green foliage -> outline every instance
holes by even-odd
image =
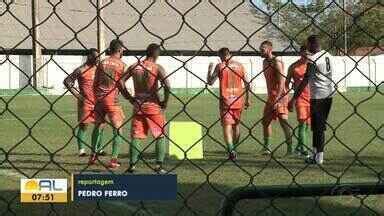
[[[347,32],[347,41],[348,49],[352,49],[362,47],[384,45],[384,23],[382,19],[384,16],[384,4],[379,1],[369,0],[352,2],[346,0],[344,10],[342,0],[338,1],[314,0],[309,5],[302,5],[296,4],[294,0],[287,1],[275,0],[262,0],[267,6],[268,13],[272,15],[272,19],[274,23],[278,23],[279,28],[285,33],[280,34],[283,40],[290,40],[297,44],[302,44],[307,36],[314,33],[322,36],[323,47],[330,48],[335,51],[340,51],[344,49],[345,45],[345,32]]]

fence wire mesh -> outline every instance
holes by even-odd
[[[0,99],[1,134],[0,159],[1,190],[0,197],[0,215],[217,215],[221,213],[221,200],[225,199],[229,191],[235,188],[277,184],[305,188],[307,184],[329,184],[371,182],[373,187],[383,183],[383,141],[384,137],[383,110],[383,82],[373,78],[360,65],[375,52],[383,52],[383,28],[384,2],[380,0],[374,1],[258,1],[225,1],[213,0],[179,1],[168,0],[122,1],[105,0],[75,1],[41,1],[2,0],[0,4],[0,51],[2,55],[0,66],[9,65],[9,72],[17,73],[20,80],[17,88],[4,90]],[[128,173],[128,147],[133,142],[128,134],[132,117],[132,106],[125,100],[120,101],[126,115],[121,134],[124,144],[120,146],[120,160],[123,166],[117,170],[108,169],[108,159],[100,159],[97,166],[89,166],[86,159],[77,157],[75,141],[79,124],[74,116],[76,112],[76,99],[68,95],[68,89],[53,94],[48,83],[56,79],[62,82],[80,62],[71,58],[77,55],[85,55],[90,48],[99,46],[101,55],[107,54],[106,44],[115,37],[124,41],[126,50],[124,60],[133,63],[144,58],[146,44],[158,42],[165,57],[159,63],[172,62],[171,68],[164,66],[167,73],[166,79],[171,80],[170,103],[165,111],[167,118],[166,128],[173,121],[193,121],[202,127],[202,136],[186,151],[165,132],[165,137],[169,146],[174,145],[186,154],[202,140],[204,144],[204,160],[193,160],[186,157],[182,160],[167,159],[165,165],[167,170],[178,175],[179,186],[177,200],[173,202],[102,202],[69,204],[69,207],[54,204],[35,206],[28,206],[19,204],[18,178],[57,177],[70,177],[71,173]],[[370,91],[357,92],[347,88],[343,91],[337,88],[333,106],[327,126],[325,165],[307,165],[299,158],[282,156],[286,148],[286,140],[278,129],[274,129],[270,156],[261,156],[256,153],[265,145],[262,137],[263,107],[266,102],[266,96],[256,91],[264,74],[261,61],[246,72],[250,89],[251,106],[244,113],[240,121],[241,137],[235,147],[238,152],[238,161],[227,160],[227,152],[220,125],[219,104],[220,96],[216,88],[209,86],[206,79],[206,68],[192,67],[202,61],[206,66],[220,47],[228,46],[234,55],[234,59],[243,57],[260,58],[259,45],[261,41],[268,39],[274,43],[278,55],[297,55],[299,45],[304,43],[306,37],[313,32],[321,36],[323,48],[333,54],[342,56],[349,69],[336,80],[331,80],[335,86],[341,86],[355,72],[368,84]],[[354,195],[352,190],[349,199],[315,197],[297,200],[289,200],[276,197],[254,203],[249,200],[238,205],[235,210],[236,215],[297,215],[322,214],[384,215],[383,196]],[[154,168],[153,152],[156,139],[151,139],[142,147],[138,169],[149,172]],[[182,73],[193,80],[198,87],[193,89],[186,87],[185,92],[173,87],[179,82],[175,77]],[[112,145],[114,136],[111,132],[112,124],[108,122],[106,136],[101,148],[108,152]],[[296,142],[298,125],[295,119],[295,113],[290,113],[289,127],[292,132],[291,138]],[[366,47],[365,52],[356,55],[351,52],[361,47]],[[91,148],[89,140],[85,144],[88,153]],[[23,60],[24,56],[33,55],[32,59]],[[51,76],[51,69],[60,72]],[[5,77],[5,66],[0,73]]]

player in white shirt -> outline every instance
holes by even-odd
[[[333,61],[333,56],[326,51],[321,49],[320,41],[317,35],[310,35],[307,40],[307,47],[309,52],[307,56],[308,60],[306,73],[304,78],[300,85],[295,89],[295,93],[288,106],[291,112],[296,99],[304,89],[308,83],[310,87],[311,97],[311,124],[313,135],[313,157],[306,158],[306,162],[312,164],[323,164],[325,137],[325,133],[328,116],[332,105],[332,98],[335,91],[334,84],[332,77],[333,71],[335,67]]]

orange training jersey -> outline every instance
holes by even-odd
[[[141,114],[158,114],[160,111],[159,101],[158,94],[159,89],[158,84],[159,77],[159,72],[157,64],[151,61],[147,60],[143,60],[135,65],[132,71],[132,75],[134,86],[135,94],[135,98],[138,103],[135,107],[135,112]]]
[[[241,63],[231,60],[229,62],[223,62],[218,64],[219,74],[218,73],[220,84],[220,93],[222,105],[228,106],[232,109],[239,109],[243,108],[244,102],[245,92],[244,88],[243,83],[245,77],[245,73],[243,65]]]
[[[120,58],[110,57],[102,61],[97,69],[95,79],[95,91],[96,97],[98,101],[102,101],[106,105],[113,105],[118,103],[118,97],[119,91],[118,86],[118,82],[123,74],[125,65]]]
[[[267,63],[267,65],[264,65],[263,72],[266,80],[268,97],[267,103],[274,103],[276,100],[278,95],[279,87],[279,83],[278,79],[279,73],[276,69],[271,63]],[[288,95],[285,96],[278,101],[281,103],[288,103]]]
[[[292,75],[294,81],[294,85],[296,89],[299,86],[303,79],[306,72],[307,64],[305,60],[301,58],[301,59],[294,63],[292,70],[293,74]],[[297,99],[296,102],[296,106],[310,106],[310,90],[308,84],[304,89],[303,91]]]
[[[97,67],[95,66],[91,66],[85,65],[78,78],[78,82],[79,86],[80,94],[86,99],[85,102],[86,103],[90,105],[94,105],[95,103],[95,99],[94,90],[93,88],[94,84],[95,72]]]

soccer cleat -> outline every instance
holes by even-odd
[[[236,161],[237,157],[237,153],[235,151],[231,151],[228,156],[228,160],[235,161]]]
[[[116,158],[112,158],[109,163],[108,167],[111,168],[116,168],[121,166],[121,163],[117,161],[119,160]]]
[[[316,164],[316,161],[313,157],[309,157],[305,159],[305,163],[308,164],[312,164],[310,165]]]
[[[79,152],[79,157],[85,157],[86,155],[85,149],[80,149]]]
[[[309,153],[307,151],[306,152],[302,146],[297,146],[295,149],[295,153],[297,156],[306,158],[309,157]]]
[[[97,154],[99,156],[106,156],[107,154],[104,150],[100,150]]]
[[[310,164],[316,164],[320,165],[323,164],[323,161],[317,161],[314,157],[314,156],[310,157],[309,157],[305,159],[305,163]]]
[[[271,155],[271,151],[268,149],[267,148],[263,148],[260,152],[262,156],[263,155],[266,156]]]
[[[134,165],[130,165],[127,171],[128,173],[132,173],[131,174],[136,172],[136,167]]]
[[[113,169],[120,167],[121,165],[116,158],[112,158],[109,163],[108,166],[108,168]]]
[[[97,163],[95,162],[99,159],[98,158],[96,154],[92,154],[89,160],[88,165],[93,165]]]
[[[304,150],[303,149],[300,153],[300,157],[301,156],[305,158],[308,158],[310,156],[308,152]]]
[[[157,166],[154,170],[155,173],[157,174],[164,175],[162,174],[167,174],[168,173],[164,168],[163,170],[162,166]]]

